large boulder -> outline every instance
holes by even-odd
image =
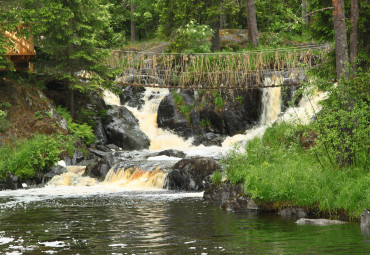
[[[234,91],[223,91],[222,93],[206,92],[187,90],[183,91],[173,92],[165,97],[159,105],[157,121],[160,128],[168,129],[181,136],[187,138],[191,136],[198,137],[194,141],[195,146],[201,144],[206,146],[221,145],[224,136],[231,136],[239,133],[243,133],[245,130],[258,123],[261,114],[262,106],[262,90]]]
[[[107,136],[108,142],[113,144],[125,150],[140,150],[149,148],[150,142],[149,138],[141,131],[138,124],[138,121],[135,117],[126,107],[122,106],[113,106],[109,111],[104,121],[106,134]]]
[[[169,94],[162,100],[160,104],[158,109],[157,122],[159,128],[168,129],[183,137],[188,138],[193,135],[194,135],[194,131],[192,127],[190,122],[178,111],[173,94]]]
[[[221,205],[221,209],[237,211],[254,210],[258,210],[259,208],[252,199],[243,193],[243,189],[242,184],[238,184],[234,185],[228,182],[224,182],[220,184],[214,184],[207,189],[204,193],[203,197],[205,200],[215,202]]]
[[[363,233],[370,234],[370,211],[367,209],[365,209],[361,215],[361,229]]]
[[[126,104],[131,107],[135,107],[139,109],[140,110],[144,104],[145,103],[144,101],[145,87],[141,87],[127,86],[122,92],[119,96],[121,104],[124,105]]]
[[[22,188],[22,184],[20,179],[17,175],[13,175],[13,174],[9,172],[7,175],[5,185],[5,189],[9,189],[14,190],[21,188]]]
[[[214,159],[209,158],[195,157],[183,159],[176,163],[172,169],[169,173],[167,179],[167,188],[173,190],[199,191],[204,190],[210,186],[210,177],[212,173],[220,169],[220,167]]]

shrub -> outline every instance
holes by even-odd
[[[214,94],[215,100],[215,104],[218,109],[222,109],[224,103],[221,95],[220,92],[215,92]]]
[[[5,132],[10,128],[11,124],[6,118],[7,116],[6,112],[5,112],[1,110],[0,111],[0,132]]]
[[[68,129],[71,134],[77,138],[81,139],[84,142],[88,145],[95,142],[96,138],[93,132],[93,128],[87,124],[86,123],[80,124],[74,123],[70,114],[67,109],[59,106],[57,108],[57,113],[67,120],[68,125]]]
[[[213,35],[213,30],[207,25],[201,25],[194,21],[192,21],[184,27],[178,29],[176,34],[175,39],[169,46],[169,50],[172,52],[183,52],[188,54],[201,53],[207,53],[211,52],[211,44],[210,39]]]
[[[328,164],[320,165],[313,150],[306,151],[302,149],[299,140],[297,127],[286,123],[280,123],[268,128],[263,138],[257,138],[249,142],[245,154],[235,150],[231,151],[223,162],[228,180],[234,184],[241,182],[244,183],[244,192],[258,200],[273,203],[278,207],[287,205],[311,208],[316,208],[321,211],[332,213],[343,211],[347,212],[349,217],[358,218],[363,210],[370,206],[370,174],[366,167],[356,167],[346,168],[346,171],[334,171]]]
[[[4,179],[8,172],[18,175],[21,179],[25,179],[34,177],[36,173],[41,171],[55,164],[59,159],[60,154],[64,151],[69,151],[73,146],[73,141],[71,137],[61,136],[35,135],[32,139],[21,141],[12,146],[6,145],[0,148],[0,178]]]
[[[220,171],[216,171],[212,174],[211,179],[212,183],[217,185],[221,184],[222,180],[222,173]]]

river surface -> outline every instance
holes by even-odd
[[[370,250],[370,237],[361,234],[359,223],[349,223],[342,225],[324,226],[298,225],[294,223],[296,219],[286,219],[271,215],[260,215],[256,213],[236,213],[224,211],[212,203],[203,201],[201,193],[176,193],[163,190],[141,191],[124,191],[97,189],[93,187],[78,188],[70,187],[59,188],[49,187],[40,189],[0,192],[0,254],[367,254]]]

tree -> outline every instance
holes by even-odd
[[[131,3],[131,31],[130,29],[131,33],[131,43],[134,43],[136,40],[136,28],[135,15],[136,5],[135,3]]]
[[[109,30],[109,13],[106,5],[102,5],[100,0],[72,1],[74,0],[57,0],[53,1],[43,0],[25,0],[20,13],[25,23],[32,24],[32,32],[34,36],[34,41],[38,46],[39,50],[38,54],[44,57],[43,59],[39,57],[36,64],[40,72],[51,74],[57,79],[68,82],[70,90],[70,108],[73,118],[75,113],[74,108],[74,90],[86,91],[94,89],[106,83],[107,69],[102,60],[108,55],[108,51],[102,50],[106,45],[106,41],[104,37],[105,31]],[[83,74],[87,80],[83,81],[80,79]]]
[[[259,43],[258,39],[258,35],[257,24],[255,7],[254,0],[246,0],[246,4],[248,29],[248,35],[250,43],[254,46],[257,46]]]
[[[358,53],[358,21],[359,15],[358,2],[357,0],[351,0],[351,20],[350,39],[350,62],[355,73],[357,69],[355,60],[356,60]]]
[[[345,63],[348,62],[347,41],[345,18],[344,0],[332,0],[333,6],[334,7],[333,12],[333,19],[335,39],[336,64],[337,75],[338,81],[343,73],[344,75],[345,67]]]
[[[234,14],[239,7],[234,0],[206,0],[202,1],[182,0],[158,0],[156,6],[157,11],[159,12],[160,20],[159,33],[168,37],[179,28],[188,24],[191,20],[195,20],[200,24],[205,24],[210,26],[215,32],[212,41],[212,49],[216,51],[219,47],[219,39],[220,17],[222,13]]]

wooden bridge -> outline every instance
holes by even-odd
[[[16,68],[19,68],[23,66],[28,65],[29,60],[37,58],[36,57],[36,51],[35,51],[33,42],[23,37],[18,37],[17,34],[24,28],[22,25],[17,27],[17,31],[10,32],[8,31],[3,32],[3,33],[12,44],[13,46],[9,48],[7,53],[6,54],[9,60],[13,62],[14,63]]]
[[[172,54],[149,52],[117,51],[113,51],[112,55],[106,60],[106,64],[111,67],[124,70],[120,77],[116,80],[118,84],[142,87],[170,88],[189,89],[219,90],[232,89],[248,89],[268,87],[287,86],[295,86],[299,84],[304,70],[322,62],[325,54],[329,49],[329,45],[309,45],[309,46],[284,49],[277,49],[237,53],[184,54]]]

